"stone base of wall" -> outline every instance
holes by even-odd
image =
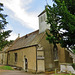
[[[63,63],[61,64],[60,65],[60,72],[65,72],[70,73],[70,72],[74,74],[75,74],[75,70],[74,69],[71,65],[72,64],[67,63]]]

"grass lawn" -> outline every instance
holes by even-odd
[[[75,75],[75,74],[54,74],[57,75]]]
[[[15,70],[10,66],[0,66],[0,70]]]
[[[75,75],[75,74],[54,74],[57,75]]]

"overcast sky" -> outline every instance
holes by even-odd
[[[19,36],[23,36],[38,29],[39,29],[38,15],[45,9],[46,1],[46,0],[0,0],[0,2],[4,4],[4,13],[8,15],[9,16],[5,19],[8,21],[8,24],[6,28],[8,30],[12,30],[11,36],[7,39],[9,40],[14,40],[18,37],[18,33],[21,35]],[[48,4],[52,6],[52,0],[47,0],[48,3]]]

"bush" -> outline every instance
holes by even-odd
[[[74,68],[75,71],[75,63],[72,63],[72,67]]]

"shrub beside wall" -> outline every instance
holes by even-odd
[[[72,63],[72,67],[74,68],[75,71],[75,63]]]

